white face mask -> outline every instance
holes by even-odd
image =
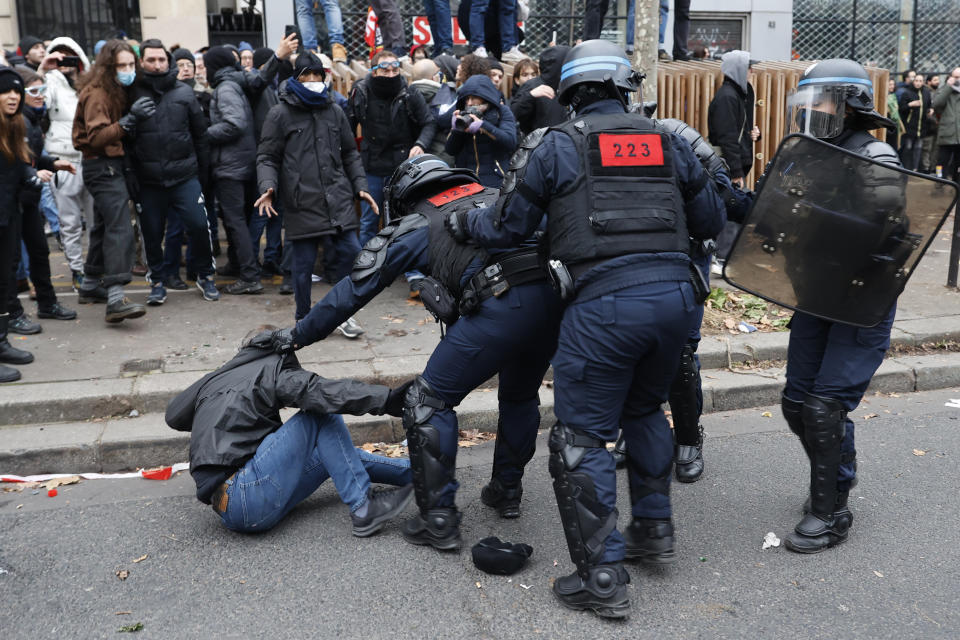
[[[304,82],[303,85],[306,89],[312,92],[320,94],[324,93],[327,87],[327,85],[323,82],[318,82],[314,81],[312,82]]]

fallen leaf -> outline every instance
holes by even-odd
[[[77,474],[69,477],[55,478],[51,479],[43,483],[42,486],[47,489],[54,489],[59,486],[74,484],[79,483],[81,479]]]
[[[131,625],[127,625],[119,628],[117,632],[138,632],[144,628],[143,622],[138,622]]]
[[[879,578],[883,578],[884,576],[884,574],[878,571],[874,570],[873,573]]]
[[[927,453],[925,452],[927,451],[918,449],[913,449],[913,455],[918,456],[923,456]]]
[[[724,319],[724,324],[726,328],[731,329],[731,330],[735,328],[737,324],[735,320],[732,318],[728,317]]]
[[[147,559],[149,555],[145,554],[141,556],[131,561],[134,563],[139,563]]]
[[[761,416],[765,418],[772,418],[772,413],[768,411],[762,413]]]
[[[878,414],[874,413],[870,413],[863,416],[862,417],[863,420],[867,420],[872,419],[878,417]]]
[[[119,612],[115,612],[114,615],[130,615],[133,613],[130,611],[117,611]]]
[[[121,581],[125,581],[128,577],[130,572],[127,570],[118,570],[117,572],[116,570],[116,575]]]

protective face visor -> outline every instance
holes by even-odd
[[[846,107],[846,87],[835,85],[820,85],[812,84],[792,90],[787,96],[787,110],[788,134],[800,133],[821,139],[830,139],[840,134],[843,130]]]

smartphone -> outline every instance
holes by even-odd
[[[302,52],[302,43],[303,41],[299,29],[296,25],[286,25],[284,35],[285,40],[290,34],[296,34],[298,42],[297,52]]]
[[[71,67],[78,68],[80,64],[80,58],[77,56],[64,56],[62,59],[57,61],[57,66],[62,67]]]

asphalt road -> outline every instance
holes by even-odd
[[[455,556],[405,544],[394,525],[364,541],[350,535],[348,514],[331,487],[323,487],[273,531],[251,537],[222,530],[210,509],[194,500],[192,480],[185,474],[164,483],[141,480],[88,481],[61,489],[55,499],[28,491],[0,494],[0,637],[13,639],[116,637],[118,627],[142,622],[142,638],[193,638],[212,635],[227,638],[816,638],[955,638],[960,636],[960,537],[957,532],[960,440],[960,409],[943,406],[958,390],[870,398],[857,411],[860,483],[851,496],[856,521],[848,543],[815,556],[796,556],[781,547],[760,551],[762,538],[770,530],[782,538],[798,520],[806,470],[800,446],[784,426],[777,407],[708,415],[707,474],[695,485],[674,485],[679,561],[671,568],[654,570],[631,565],[632,617],[618,624],[561,608],[550,591],[552,577],[571,572],[546,467],[544,438],[526,479],[522,518],[503,522],[479,502],[479,490],[489,472],[492,445],[461,450],[459,473],[466,545],[492,534],[533,545],[535,553],[526,569],[511,578],[484,574],[473,568],[468,549]],[[625,478],[621,478],[621,524],[628,513]],[[124,582],[114,574],[119,570],[130,571]]]

